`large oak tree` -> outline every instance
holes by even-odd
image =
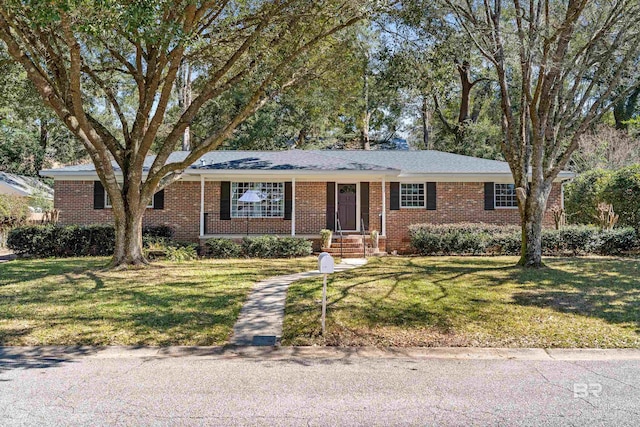
[[[499,85],[504,133],[502,151],[510,166],[516,185],[523,237],[521,265],[537,267],[541,265],[541,232],[544,213],[553,182],[569,162],[572,154],[578,148],[580,137],[597,123],[617,102],[633,93],[640,84],[637,72],[640,50],[640,2],[636,0],[506,0],[462,1],[444,0],[460,31],[466,32],[478,50],[493,68]]]
[[[4,0],[0,8],[0,36],[12,58],[23,67],[44,101],[84,145],[111,200],[116,232],[116,246],[112,266],[146,264],[142,251],[141,230],[144,212],[155,192],[178,179],[183,171],[203,154],[219,146],[244,121],[269,100],[288,87],[306,78],[330,53],[341,30],[356,22],[368,13],[369,2],[353,0],[220,0],[216,1],[196,0]],[[193,145],[183,161],[168,163],[169,156],[181,143],[185,131],[203,106],[222,96],[241,84],[247,94],[233,114],[210,135]],[[175,85],[182,65],[188,62],[199,87],[177,118],[170,120],[167,112],[175,101]],[[142,164],[153,147],[156,158],[148,168]],[[97,96],[107,100],[107,104],[95,102]]]

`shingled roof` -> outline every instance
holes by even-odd
[[[36,178],[14,174],[4,172],[0,172],[0,194],[5,194],[29,197],[36,195],[40,195],[49,199],[53,199],[53,189]]]
[[[372,173],[377,175],[398,176],[429,175],[512,175],[509,166],[506,162],[478,158],[432,150],[407,151],[403,150],[294,150],[283,151],[213,151],[204,155],[187,169],[186,174],[219,174],[228,172],[243,173],[280,174],[299,172],[309,172]],[[96,172],[92,163],[42,171],[43,176],[82,175]],[[189,152],[179,151],[171,154],[168,162],[175,162],[185,159]],[[147,171],[155,159],[155,155],[145,158],[144,166]],[[563,172],[560,177],[567,178],[574,175],[568,172]]]

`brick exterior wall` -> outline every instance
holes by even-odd
[[[421,208],[400,208],[400,210],[389,210],[390,204],[390,186],[387,182],[386,194],[387,214],[386,222],[387,242],[387,251],[396,250],[400,253],[409,251],[410,247],[409,243],[408,226],[412,224],[423,223],[446,224],[463,222],[514,225],[520,225],[520,218],[518,208],[504,209],[484,210],[484,183],[464,182],[460,183],[438,183],[436,192],[437,210],[428,210]],[[547,208],[561,203],[561,183],[554,183],[553,187],[548,200]],[[548,227],[554,225],[552,215],[548,209],[543,224]]]
[[[295,209],[296,227],[296,234],[319,234],[320,229],[325,228],[326,216],[326,182],[297,182],[295,187],[296,199]],[[220,199],[221,185],[219,181],[214,182],[206,181],[205,186],[205,211],[207,215],[206,234],[245,234],[247,230],[247,218],[232,218],[228,220],[220,220]],[[285,220],[281,218],[248,218],[249,234],[266,234],[291,235],[291,220]]]
[[[409,250],[408,226],[417,223],[432,223],[441,224],[461,222],[481,222],[495,224],[520,224],[518,209],[506,209],[484,210],[484,183],[437,183],[437,207],[435,211],[418,208],[402,208],[398,210],[390,210],[390,184],[386,183],[386,233],[386,251],[396,250],[401,253]],[[163,210],[147,209],[143,225],[168,225],[174,228],[178,240],[198,242],[200,222],[200,182],[178,181],[165,189],[165,204]],[[60,210],[60,224],[89,224],[112,223],[111,209],[93,210],[93,181],[55,181],[55,207]],[[297,182],[295,191],[296,197],[295,213],[297,234],[318,234],[326,225],[326,182]],[[205,186],[205,210],[208,218],[206,226],[207,234],[246,234],[247,222],[246,218],[233,218],[229,220],[220,220],[220,182],[206,181]],[[280,218],[249,218],[249,234],[268,234],[289,235],[291,231],[291,221]],[[382,183],[371,182],[369,199],[370,229],[381,230],[380,217],[382,210]],[[549,198],[548,207],[561,203],[561,184],[555,183]],[[553,219],[549,211],[545,218],[545,226],[553,225]]]
[[[176,239],[197,242],[199,233],[200,199],[200,182],[181,181],[171,185],[165,189],[165,204],[163,210],[148,209],[144,216],[143,225],[167,225],[174,228]],[[60,211],[59,222],[64,225],[73,224],[85,225],[114,223],[111,208],[99,209],[93,209],[93,181],[54,181],[54,205]]]

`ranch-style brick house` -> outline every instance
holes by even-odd
[[[272,234],[297,236],[312,239],[319,250],[320,229],[342,230],[345,235],[360,235],[377,229],[380,234],[380,251],[405,253],[409,248],[408,225],[419,223],[433,223],[440,224],[466,222],[498,224],[519,224],[520,220],[511,172],[507,163],[430,150],[416,151],[295,150],[284,151],[214,151],[205,155],[187,169],[181,179],[157,193],[145,216],[145,225],[169,225],[174,229],[176,239],[201,243],[210,237],[226,237],[238,239],[246,235]],[[54,178],[55,203],[61,224],[84,224],[109,223],[112,219],[109,201],[91,163],[41,171],[41,175]],[[547,207],[563,204],[562,183],[574,176],[569,172],[562,172],[554,184]],[[257,202],[244,202],[240,199],[249,190],[259,197]],[[187,152],[174,152],[168,161],[175,161],[185,158]],[[545,218],[545,226],[553,225],[552,215],[548,212]],[[151,165],[153,157],[149,156],[144,164]],[[358,246],[353,242],[344,246]]]

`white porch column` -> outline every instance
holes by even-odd
[[[386,236],[386,182],[384,177],[381,184],[382,186],[382,192],[381,190],[382,198],[382,219],[381,234],[382,236]]]
[[[292,196],[291,219],[291,235],[295,237],[296,231],[296,182],[295,178],[292,178],[291,190]]]
[[[204,236],[205,226],[205,207],[204,209],[205,201],[205,179],[204,175],[200,175],[201,190],[200,193],[200,236]]]

